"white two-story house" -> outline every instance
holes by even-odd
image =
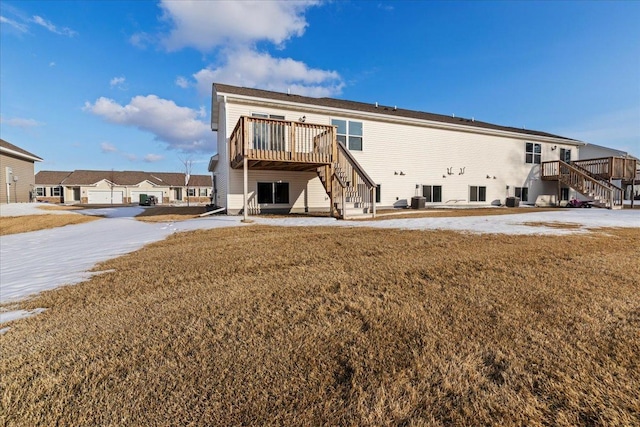
[[[583,170],[577,163],[583,142],[544,132],[497,125],[466,118],[433,114],[387,106],[327,98],[316,98],[220,84],[213,84],[211,129],[217,133],[217,155],[212,157],[209,167],[214,179],[214,203],[233,214],[240,213],[330,211],[341,216],[353,213],[375,213],[376,209],[409,206],[422,200],[426,206],[485,206],[506,204],[507,198],[516,197],[523,203],[533,204],[541,194],[557,205],[579,193],[613,207],[620,205],[621,194],[607,182],[613,170],[605,177],[604,162],[594,163],[598,170]],[[620,174],[636,166],[623,163],[615,165]]]

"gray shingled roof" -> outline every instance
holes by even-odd
[[[62,184],[66,177],[67,177],[73,172],[67,171],[39,171],[35,176],[35,184],[40,185],[44,185],[57,186]]]
[[[117,185],[136,185],[146,180],[160,186],[165,186],[180,187],[184,186],[184,173],[178,173],[153,172],[135,171],[111,171],[89,170],[77,170],[72,172],[54,171],[41,171],[36,174],[35,180],[37,185],[93,185],[103,180],[107,180]],[[211,187],[211,177],[208,175],[191,175],[189,185],[196,187]]]
[[[10,150],[14,152],[33,158],[29,160],[42,161],[42,158],[31,153],[4,140],[5,139],[0,139],[0,148],[2,148]]]
[[[316,98],[257,89],[233,86],[218,83],[214,83],[215,92],[276,100],[317,106],[352,110],[362,112],[380,114],[396,117],[407,118],[480,128],[518,133],[528,135],[557,138],[578,142],[572,139],[544,132],[513,127],[503,126],[466,118],[456,117],[398,108],[394,106],[386,106],[350,101],[331,98]]]

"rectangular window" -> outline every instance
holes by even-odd
[[[193,188],[188,188],[187,191],[187,196],[190,197],[194,197],[196,194],[196,190]]]
[[[526,163],[531,164],[541,164],[541,144],[533,143],[526,143],[525,159]]]
[[[379,183],[376,187],[375,194],[375,202],[377,203],[381,203],[381,186]]]
[[[286,128],[284,123],[275,123],[271,121],[259,121],[253,123],[253,149],[276,151],[286,151],[285,142],[285,134]],[[284,120],[286,116],[261,113],[252,113],[252,117],[276,120]]]
[[[469,199],[472,202],[485,202],[486,200],[486,187],[482,186],[470,186]]]
[[[42,197],[46,196],[46,192],[44,187],[36,187],[35,189],[35,193],[37,197]]]
[[[424,201],[427,203],[442,203],[442,186],[423,185],[423,196],[426,200]]]
[[[337,127],[337,140],[345,145],[349,150],[362,151],[363,147],[363,126],[362,122],[342,120],[340,119],[332,119],[331,124]]]
[[[51,187],[51,196],[56,197],[60,197],[61,195],[61,187],[57,186],[59,187]]]
[[[202,197],[206,197],[207,195],[207,188],[200,188],[199,191],[199,196]]]
[[[561,188],[561,200],[565,201],[569,200],[569,188]]]
[[[289,183],[284,183],[280,182],[270,183],[259,182],[257,185],[258,201],[259,204],[289,204]]]
[[[518,197],[521,201],[526,202],[528,201],[528,187],[515,187],[515,197]]]
[[[560,148],[560,160],[566,163],[570,163],[571,161],[571,150],[569,149]]]

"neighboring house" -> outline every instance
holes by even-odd
[[[623,188],[625,194],[624,198],[627,200],[640,200],[640,159],[632,155],[628,152],[594,144],[586,144],[580,151],[581,160],[606,159],[610,159],[615,157],[636,160],[636,174],[634,179],[626,179],[612,180],[612,183]]]
[[[36,185],[35,190],[38,201],[45,202],[76,204],[135,204],[139,202],[141,194],[151,195],[155,196],[159,204],[178,203],[192,203],[197,204],[210,203],[211,195],[211,177],[207,175],[191,175],[188,181],[185,185],[185,174],[181,173],[150,172],[136,171],[111,171],[77,170],[72,172],[56,171],[41,171],[36,176]]]
[[[547,196],[556,204],[586,190],[588,186],[596,186],[604,203],[618,206],[618,193],[601,182],[593,184],[588,173],[574,166],[583,142],[544,132],[496,125],[477,120],[401,109],[396,107],[326,98],[315,98],[226,85],[215,83],[212,96],[212,130],[217,132],[217,154],[211,158],[209,169],[213,174],[215,204],[227,208],[228,213],[331,211],[344,217],[348,213],[375,213],[376,208],[403,207],[424,202],[427,206],[455,205],[474,206],[504,205],[509,197],[519,197],[522,203],[534,204],[538,196]]]
[[[0,203],[29,202],[33,200],[34,176],[34,163],[43,159],[2,139],[0,139]]]

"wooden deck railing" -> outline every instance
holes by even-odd
[[[620,157],[606,157],[602,158],[598,158],[582,160],[577,160],[570,163],[585,170],[592,175],[597,176],[603,179],[614,179],[631,180],[635,176],[637,167],[635,159]]]
[[[335,183],[334,187],[340,189],[339,194],[334,200],[338,208],[342,213],[343,218],[346,218],[348,206],[352,206],[357,209],[371,214],[375,217],[375,196],[376,184],[364,170],[354,157],[342,143],[338,141],[337,160],[334,172]]]
[[[541,174],[542,180],[557,180],[586,196],[598,202],[611,208],[615,206],[620,206],[623,202],[623,190],[620,188],[603,180],[591,176],[582,168],[557,160],[557,161],[542,162]]]
[[[319,164],[327,164],[332,163],[334,154],[335,126],[242,116],[239,120],[230,137],[230,156],[232,167],[239,167],[245,155],[249,160],[258,160],[274,162],[289,162]]]

